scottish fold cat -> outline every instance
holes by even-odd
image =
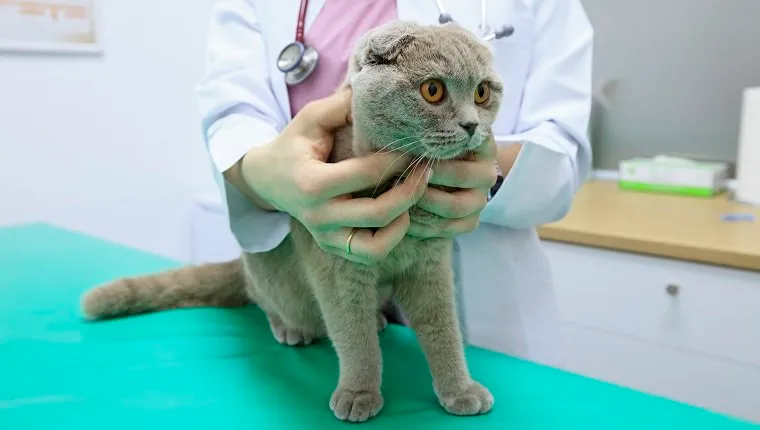
[[[362,266],[321,250],[303,225],[291,217],[291,233],[271,252],[243,253],[240,259],[226,263],[192,266],[150,275],[116,280],[87,292],[82,299],[83,314],[93,320],[166,309],[205,306],[242,306],[253,302],[266,313],[275,340],[286,345],[307,345],[320,338],[329,338],[339,358],[339,379],[328,405],[340,420],[365,421],[377,415],[385,403],[381,394],[382,360],[378,333],[386,323],[379,310],[392,298],[403,308],[426,356],[440,405],[454,415],[474,415],[489,412],[495,400],[489,391],[469,375],[456,310],[451,239],[420,239],[406,236],[378,266]],[[475,35],[455,24],[428,26],[399,21],[373,29],[357,43],[344,85],[352,87],[352,124],[337,132],[331,162],[382,150],[415,154],[415,164],[432,164],[437,160],[472,157],[482,145],[493,144],[488,138],[501,101],[502,84],[493,67],[490,49]],[[400,178],[390,178],[380,186],[367,189],[359,196],[372,196],[394,185]],[[410,212],[412,220],[429,224],[433,215],[415,206]]]

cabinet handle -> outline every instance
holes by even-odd
[[[671,284],[667,285],[666,290],[667,294],[671,296],[677,296],[679,293],[680,288],[678,285],[674,284]]]

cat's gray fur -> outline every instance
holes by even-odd
[[[89,291],[82,299],[83,314],[92,320],[173,308],[204,306],[241,306],[253,301],[266,313],[275,338],[285,345],[300,345],[328,335],[339,357],[339,379],[329,405],[339,419],[362,422],[376,415],[384,405],[381,393],[382,362],[378,333],[386,323],[378,311],[393,296],[404,309],[426,356],[440,403],[450,414],[469,415],[489,412],[494,400],[490,392],[471,378],[466,364],[456,311],[450,239],[421,240],[407,236],[376,268],[357,264],[321,250],[302,224],[292,218],[291,233],[276,249],[261,253],[243,253],[242,258],[228,263],[193,266],[148,276],[121,279]],[[486,141],[501,99],[501,83],[493,68],[490,49],[473,34],[454,25],[423,26],[407,22],[397,22],[379,27],[358,42],[344,85],[351,85],[353,126],[342,129],[337,135],[331,161],[367,154],[398,140],[389,150],[401,150],[406,135],[416,138],[413,153],[433,159],[462,157]],[[437,106],[427,103],[420,95],[420,83],[430,78],[438,78],[446,84],[447,99]],[[473,92],[480,81],[490,82],[491,94],[489,102],[479,107],[473,101]],[[480,124],[472,138],[457,125],[463,121],[476,121]],[[431,215],[415,207],[410,214],[413,220],[428,222]],[[379,285],[392,285],[393,290],[383,290]]]

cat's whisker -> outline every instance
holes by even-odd
[[[422,158],[424,156],[416,156],[413,160],[401,174],[397,179],[394,184],[392,188],[395,188],[405,176],[407,173],[413,171],[415,167],[419,162]]]
[[[372,198],[374,198],[379,188],[384,182],[385,176],[390,169],[396,162],[402,158],[407,154],[411,152],[414,148],[412,148],[400,154],[386,169],[381,176],[381,178],[373,191],[371,195]],[[413,142],[413,144],[419,143],[419,139],[418,141]]]
[[[382,151],[386,149],[392,145],[404,140],[411,138],[415,138],[417,136],[412,135],[409,135],[402,137],[391,142],[379,149],[377,152],[381,153]],[[388,151],[392,151],[394,149],[392,149]],[[397,148],[396,150],[397,150],[401,148]],[[403,145],[406,146],[406,145],[407,144]]]
[[[376,152],[381,153],[388,148],[387,152],[398,151],[407,147],[420,143],[421,139],[418,139],[412,142],[408,142],[397,148],[388,149],[393,145],[408,139],[413,139],[417,138],[417,134],[410,134],[397,139],[396,139],[389,143],[385,145]],[[424,129],[421,125],[413,124],[419,131]]]
[[[417,156],[410,164],[407,168],[397,180],[395,184],[394,183],[394,187],[398,185],[401,179],[402,179],[408,170],[410,173],[419,166],[425,158],[425,155],[429,152],[427,151],[426,151],[422,154]],[[420,183],[418,181],[418,183],[414,185],[416,186]]]
[[[420,160],[425,160],[426,164],[426,168],[430,168],[430,167],[432,164],[434,159],[430,158],[425,158],[426,156],[430,151],[431,150],[426,150],[420,158]],[[419,186],[419,181],[421,180],[421,176],[418,180],[417,184],[415,184],[415,189],[418,184]]]
[[[394,187],[398,185],[401,179],[405,178],[408,171],[410,173],[416,169],[425,159],[426,154],[430,151],[426,150],[423,154],[416,156],[407,168],[399,177],[394,185]],[[420,183],[418,182],[415,186],[416,186]]]
[[[405,149],[411,146],[412,146],[416,145],[420,143],[420,140],[414,140],[416,141],[409,142],[402,145],[397,148],[391,149],[385,152],[392,152],[396,151],[397,152]]]
[[[411,134],[395,139],[386,145],[379,149],[382,151],[382,150],[387,148],[392,145],[403,141],[409,139],[413,139],[417,137],[413,134]]]

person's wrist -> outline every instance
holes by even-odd
[[[277,209],[260,194],[258,189],[261,182],[259,178],[262,171],[261,166],[266,164],[262,162],[267,158],[266,151],[268,145],[258,146],[253,148],[244,154],[224,175],[226,180],[231,183],[252,203],[261,209],[269,211],[276,211]]]
[[[523,145],[523,142],[511,142],[499,146],[497,151],[496,158],[497,163],[502,175],[506,177],[514,165]]]
[[[244,154],[241,158],[238,164],[240,178],[246,189],[252,192],[256,192],[256,179],[251,177],[257,176],[261,173],[259,169],[262,149],[261,147],[254,147]]]

